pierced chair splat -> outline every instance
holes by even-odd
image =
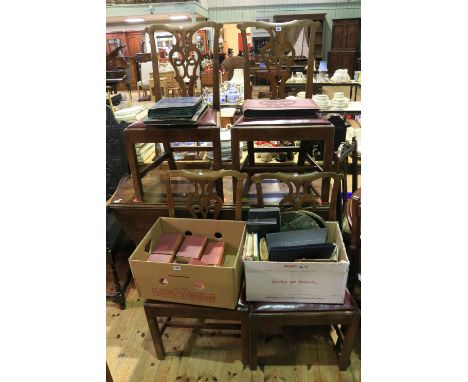
[[[331,221],[336,221],[336,207],[337,197],[340,187],[340,181],[344,176],[331,172],[315,172],[304,174],[272,173],[255,174],[252,179],[256,186],[257,194],[257,204],[260,208],[265,206],[262,188],[262,181],[265,179],[274,179],[286,184],[289,190],[288,194],[283,197],[279,203],[280,210],[283,212],[290,211],[296,211],[302,209],[308,209],[314,211],[325,209],[326,218]],[[327,192],[331,180],[333,180],[333,184],[331,189],[331,193]],[[317,191],[316,186],[320,182],[321,190]]]

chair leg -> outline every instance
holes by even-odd
[[[165,152],[169,154],[168,163],[170,169],[172,170],[176,170],[177,168],[177,167],[173,154],[173,152],[170,146],[170,143],[163,143],[163,145]]]
[[[339,367],[340,371],[344,371],[348,368],[350,361],[350,357],[353,345],[354,345],[355,339],[357,332],[360,320],[360,314],[356,313],[353,318],[353,320],[351,324],[344,334],[344,339],[341,354],[339,360]]]
[[[160,360],[164,360],[166,355],[162,340],[162,337],[157,318],[151,307],[146,304],[145,301],[144,308],[148,325],[150,330],[154,345],[157,357]]]
[[[250,316],[249,321],[249,344],[250,342],[249,350],[249,356],[250,370],[252,370],[253,371],[257,369],[257,365],[258,359],[257,360],[258,352],[257,354],[258,340],[258,335],[257,320],[252,316]]]
[[[249,363],[249,339],[250,341],[249,332],[249,316],[247,311],[246,314],[242,316],[241,321],[241,330],[242,352],[242,361],[243,365],[248,365]]]
[[[108,297],[114,302],[118,303],[121,310],[124,310],[126,306],[125,297],[125,292],[124,288],[122,288],[116,268],[115,263],[115,258],[114,253],[111,248],[107,248],[107,256],[110,261],[110,267],[113,284],[114,290],[115,288],[115,293]]]

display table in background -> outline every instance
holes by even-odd
[[[325,82],[313,82],[313,94],[322,94],[322,87],[349,87],[349,96],[350,100],[357,101],[357,94],[358,88],[361,88],[361,83],[357,82],[345,82],[341,83]],[[296,92],[304,91],[306,85],[305,80],[302,82],[296,81],[292,81],[286,82],[285,87],[286,92]]]

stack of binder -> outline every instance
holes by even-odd
[[[203,113],[207,108],[207,104],[203,102],[203,98],[200,96],[195,96],[191,97],[182,97],[164,98],[159,101],[149,109],[147,119],[143,122],[148,125],[165,126],[169,127],[171,125],[192,127],[197,126],[200,118]]]

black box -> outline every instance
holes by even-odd
[[[248,211],[248,220],[257,219],[269,219],[273,218],[277,220],[277,231],[280,231],[281,225],[281,218],[280,209],[277,207],[266,207],[262,208],[250,208]]]
[[[278,232],[278,224],[276,218],[264,218],[260,219],[251,219],[247,220],[246,224],[247,232],[250,233],[257,233],[259,238],[265,237],[266,233],[271,233]]]

